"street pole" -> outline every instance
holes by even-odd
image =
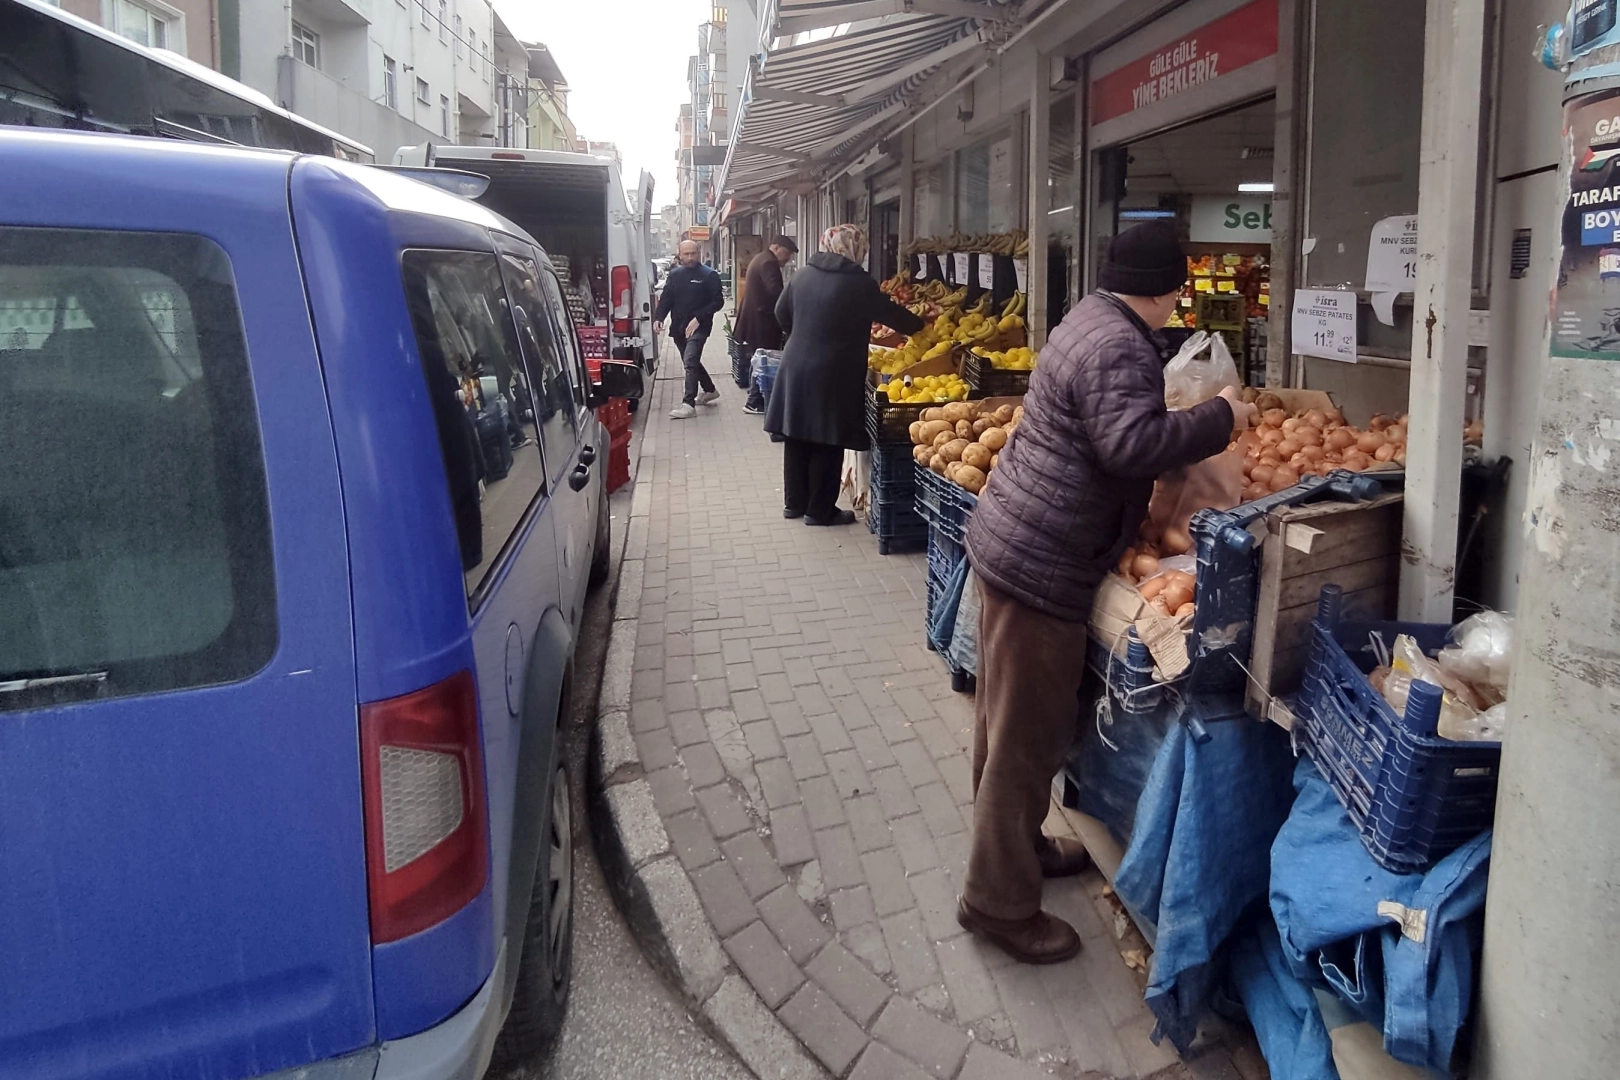
[[[1601,212],[1620,209],[1615,162],[1592,169],[1588,156],[1620,115],[1620,77],[1582,78],[1620,61],[1620,47],[1610,46],[1577,60],[1566,85],[1561,183],[1561,246],[1524,521],[1525,539],[1509,706],[1512,718],[1503,749],[1487,909],[1475,1075],[1484,1080],[1609,1080],[1620,1062],[1620,606],[1620,337],[1615,322],[1620,299],[1607,294],[1617,247],[1613,221]]]

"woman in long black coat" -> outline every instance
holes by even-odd
[[[862,265],[867,253],[867,237],[857,225],[845,224],[828,229],[822,238],[823,251],[811,257],[776,303],[776,318],[788,336],[766,413],[765,430],[784,438],[784,516],[817,526],[850,524],[855,515],[835,508],[844,449],[866,450],[865,404],[870,326],[875,322],[909,335],[923,328],[924,320],[889,299]]]

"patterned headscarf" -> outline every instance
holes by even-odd
[[[863,264],[868,251],[868,239],[865,231],[856,225],[847,223],[831,227],[824,232],[821,239],[823,249],[829,252],[838,254],[858,264]]]

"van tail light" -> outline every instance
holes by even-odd
[[[489,869],[484,770],[481,756],[475,686],[471,673],[464,670],[436,684],[404,696],[362,706],[360,716],[366,855],[372,937],[375,944],[399,940],[439,923],[475,899],[483,889]]]
[[[612,302],[613,332],[617,334],[629,334],[632,330],[631,310],[632,302],[632,286],[630,268],[626,266],[614,266],[611,271],[610,286],[610,295]]]

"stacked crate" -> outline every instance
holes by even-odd
[[[598,418],[608,430],[610,442],[608,461],[607,491],[610,495],[629,481],[630,475],[629,447],[632,436],[631,428],[632,416],[627,399],[614,398],[598,409]]]

